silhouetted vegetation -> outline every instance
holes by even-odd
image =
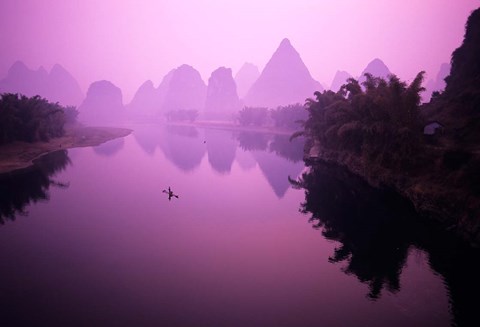
[[[309,117],[304,124],[304,134],[309,137],[312,143],[320,144],[325,148],[340,151],[349,151],[360,156],[369,163],[375,162],[384,166],[412,166],[415,154],[421,151],[423,135],[423,122],[419,115],[420,93],[422,91],[423,71],[417,75],[412,83],[408,86],[393,75],[387,80],[366,74],[366,80],[361,87],[357,80],[350,78],[346,84],[336,93],[329,91],[315,93],[316,99],[309,98],[306,102],[306,107]]]
[[[38,141],[47,141],[51,138],[58,137],[64,135],[64,124],[67,122],[74,122],[78,113],[74,107],[64,107],[56,103],[52,103],[39,96],[29,97],[17,94],[6,93],[1,95],[0,102],[0,144],[3,144],[15,141],[33,142]]]
[[[291,181],[294,187],[305,189],[305,202],[301,204],[300,211],[307,215],[314,228],[321,230],[323,236],[329,240],[337,242],[337,247],[328,260],[334,264],[341,263],[343,271],[369,286],[367,297],[372,300],[378,300],[385,291],[395,293],[401,290],[401,275],[411,251],[415,249],[423,251],[432,270],[442,277],[448,290],[453,318],[456,326],[469,326],[478,325],[479,318],[476,304],[469,299],[477,296],[480,289],[480,283],[478,276],[480,269],[477,263],[480,258],[480,251],[467,246],[463,241],[442,229],[436,224],[417,215],[412,205],[406,200],[391,190],[374,188],[367,184],[363,179],[336,165],[320,162],[315,164],[296,181]]]
[[[446,78],[446,91],[435,95],[429,104],[420,105],[420,94],[423,90],[423,72],[419,73],[409,85],[392,74],[387,79],[379,78],[366,74],[366,80],[362,84],[350,77],[338,92],[327,91],[314,93],[315,97],[306,100],[305,106],[309,117],[303,124],[303,130],[293,134],[292,139],[303,134],[306,138],[307,162],[318,160],[338,163],[378,187],[387,186],[412,201],[417,211],[428,215],[462,236],[473,244],[480,244],[480,175],[478,171],[480,164],[480,68],[478,59],[480,55],[480,8],[469,17],[464,42],[452,55],[452,68],[450,76]],[[438,122],[442,132],[431,135],[424,135],[423,128],[430,122]]]
[[[66,150],[60,150],[44,156],[35,161],[34,166],[26,171],[15,174],[8,174],[0,175],[0,224],[2,224],[7,220],[15,220],[16,215],[26,215],[25,207],[32,203],[48,200],[49,196],[48,190],[51,186],[62,187],[68,187],[68,183],[58,182],[51,178],[64,169],[71,163]]]

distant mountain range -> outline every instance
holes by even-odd
[[[111,115],[116,115],[120,112],[127,114],[131,117],[145,117],[162,116],[169,111],[188,110],[196,110],[207,118],[228,118],[244,106],[276,108],[277,106],[302,103],[316,91],[323,91],[322,85],[313,78],[296,50],[288,39],[283,39],[262,71],[250,63],[245,63],[233,77],[231,68],[221,67],[212,72],[207,84],[202,79],[199,72],[193,67],[185,64],[173,69],[164,76],[157,88],[152,81],[148,80],[141,85],[130,102],[124,105],[121,90],[109,81],[98,81],[91,84],[85,98],[77,82],[67,70],[57,64],[48,73],[42,66],[37,70],[31,70],[23,63],[19,61],[13,64],[5,78],[0,81],[0,92],[22,93],[28,96],[39,95],[53,102],[58,102],[64,105],[74,105],[79,107],[80,116],[90,121],[97,119],[106,120]],[[391,72],[381,59],[376,58],[366,66],[359,78],[360,83],[365,80],[364,74],[368,72],[374,76],[387,77]],[[441,89],[445,85],[443,80],[449,71],[449,67],[443,65],[437,77],[427,87],[428,99],[432,91]],[[352,75],[344,71],[337,71],[330,87],[332,91],[337,91]]]
[[[76,106],[80,104],[84,98],[84,96],[78,83],[68,71],[59,64],[54,65],[49,73],[42,66],[37,70],[31,70],[22,61],[16,61],[8,71],[7,76],[2,80],[0,80],[0,93],[19,93],[30,96],[40,95],[52,102],[58,102],[63,105],[71,105]]]

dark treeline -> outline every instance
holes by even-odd
[[[337,93],[331,91],[315,92],[316,99],[307,99],[306,106],[308,113],[308,118],[304,124],[304,131],[296,134],[305,134],[313,144],[318,144],[325,148],[340,151],[348,151],[360,156],[370,163],[375,162],[385,167],[410,165],[414,154],[420,153],[421,140],[423,136],[423,120],[419,114],[420,94],[422,90],[423,73],[421,71],[409,86],[393,75],[387,80],[366,74],[366,81],[360,85],[357,80],[350,78],[347,84],[343,85]]]
[[[367,74],[365,82],[361,83],[352,78],[337,92],[327,91],[314,93],[316,99],[307,99],[305,106],[308,116],[303,125],[304,129],[292,136],[304,135],[307,139],[305,149],[309,163],[316,160],[330,161],[344,166],[354,173],[363,177],[372,185],[395,190],[412,202],[418,211],[429,215],[474,244],[480,244],[480,159],[480,64],[480,9],[476,9],[468,19],[464,43],[452,54],[452,69],[447,79],[445,92],[435,94],[431,103],[420,105],[424,72],[420,72],[409,85],[392,74],[388,79],[377,78]],[[430,133],[425,132],[432,123],[437,127]]]
[[[8,93],[0,95],[0,144],[16,141],[34,142],[39,141],[47,141],[51,138],[58,137],[64,135],[64,126],[66,122],[74,122],[78,113],[75,107],[64,107],[57,103],[52,103],[45,99],[39,96],[29,97],[23,95]]]

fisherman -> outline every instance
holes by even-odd
[[[168,188],[168,192],[167,190],[163,190],[162,192],[168,194],[168,198],[170,201],[172,197],[180,198],[179,197],[179,196],[173,193],[173,192],[169,186]]]

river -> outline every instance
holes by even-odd
[[[398,209],[397,201],[358,182],[342,182],[348,175],[326,166],[313,172],[303,165],[301,140],[290,143],[287,136],[188,127],[139,124],[131,127],[133,134],[96,147],[78,148],[52,153],[37,161],[35,169],[0,179],[0,320],[0,326],[333,326],[439,326],[468,325],[474,315],[468,297],[478,290],[472,256],[448,236],[425,223],[419,223],[408,209]],[[294,180],[305,180],[301,187],[295,186]],[[177,197],[164,193],[168,186]]]

